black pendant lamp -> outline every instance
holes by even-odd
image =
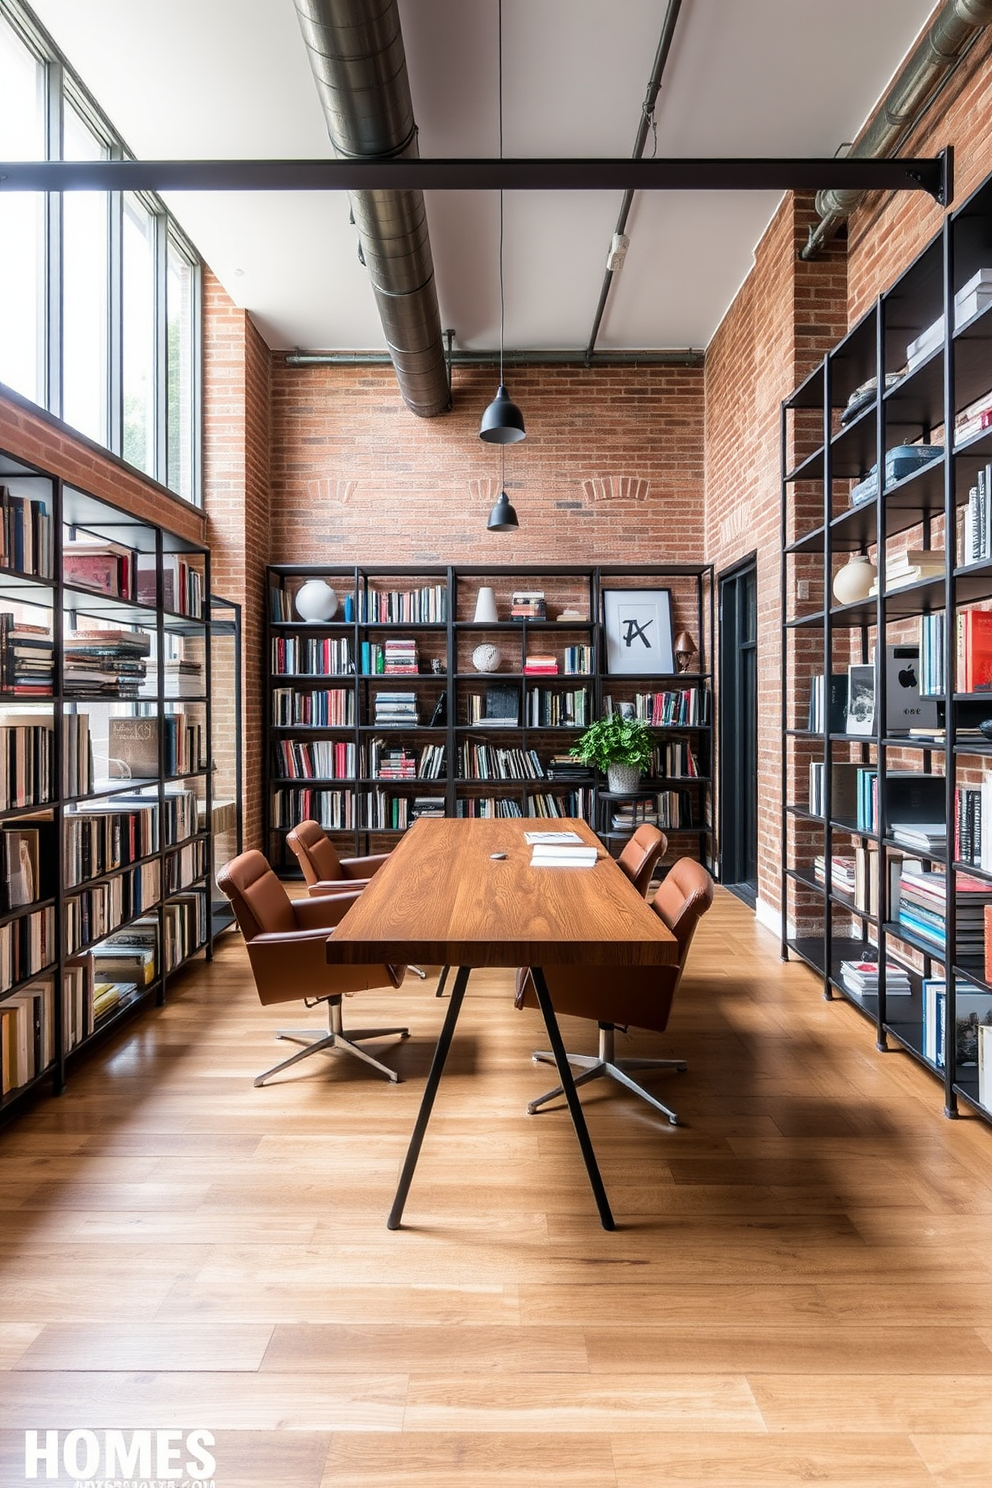
[[[491,510],[487,524],[487,531],[513,531],[519,529],[519,522],[514,507],[511,505],[505,489],[505,447],[501,452],[501,490],[497,501]]]
[[[495,398],[484,411],[478,436],[485,442],[503,445],[519,442],[525,438],[524,420],[520,409],[510,398],[504,380],[504,290],[503,267],[503,190],[499,192],[499,288],[500,310],[500,367],[499,386]],[[499,113],[499,158],[503,155],[502,82],[502,0],[498,2],[498,85]]]

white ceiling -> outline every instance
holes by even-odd
[[[33,8],[138,158],[318,158],[331,153],[292,0],[32,0]],[[934,7],[930,0],[684,0],[656,112],[659,156],[831,155],[856,134]],[[342,194],[172,193],[169,205],[236,303],[249,310],[271,348],[378,349],[385,344]],[[630,156],[666,9],[666,0],[503,0],[504,152],[507,156]],[[770,193],[641,193],[630,211],[628,259],[614,283],[597,345],[599,349],[705,347],[751,266],[753,251],[778,202]],[[588,343],[621,193],[511,193],[505,194],[505,338],[508,349],[579,349]],[[412,92],[423,157],[498,155],[497,0],[399,0]],[[486,350],[498,344],[497,195],[432,192],[427,202],[442,324],[455,330],[455,347]]]

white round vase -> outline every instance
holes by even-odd
[[[334,590],[322,578],[308,579],[301,587],[295,597],[295,606],[302,619],[310,621],[329,621],[338,609],[338,599]]]
[[[609,765],[607,769],[608,790],[614,794],[632,794],[637,792],[641,776],[641,772],[637,766],[619,763]]]
[[[877,568],[866,555],[854,554],[846,565],[840,568],[833,579],[833,595],[838,604],[845,605],[866,599],[877,576]]]

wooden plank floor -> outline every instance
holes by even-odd
[[[393,1088],[355,1061],[315,1059],[258,1091],[251,1078],[275,1060],[274,1029],[320,1021],[320,1012],[258,1007],[240,939],[227,936],[214,962],[180,981],[168,1007],[143,1017],[77,1074],[62,1099],[43,1101],[0,1136],[0,1483],[22,1484],[24,1430],[204,1428],[216,1434],[216,1488],[702,1488],[767,1488],[812,1482],[852,1488],[992,1484],[992,1131],[976,1119],[944,1120],[937,1085],[901,1053],[878,1054],[869,1025],[847,1004],[825,1004],[804,968],[779,963],[777,942],[723,891],[701,925],[668,1035],[618,1039],[629,1051],[687,1056],[690,1072],[657,1077],[685,1121],[675,1129],[616,1086],[595,1085],[582,1096],[619,1229],[601,1230],[565,1111],[526,1116],[525,1102],[555,1082],[528,1054],[543,1043],[539,1014],[513,1010],[506,972],[474,976],[400,1232],[384,1225],[443,1010],[430,981],[348,1000],[346,1022],[411,1024],[412,1038],[393,1054],[405,1082]],[[564,1019],[567,1047],[591,1050],[595,1030]]]

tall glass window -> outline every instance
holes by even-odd
[[[195,445],[195,383],[196,365],[194,343],[195,314],[194,295],[196,283],[195,266],[179,245],[170,237],[167,250],[166,302],[167,316],[167,467],[169,487],[188,500],[193,500],[194,478],[193,455]]]
[[[59,194],[0,192],[0,380],[192,503],[198,503],[200,366],[197,350],[201,281],[199,258],[155,194],[65,190]],[[128,157],[127,148],[23,0],[0,0],[0,159],[86,161]]]
[[[0,381],[44,406],[46,395],[46,197],[39,193],[3,193],[0,197]],[[46,65],[0,15],[0,158],[29,160],[46,158]]]
[[[151,475],[156,474],[156,219],[137,197],[129,193],[124,196],[122,285],[123,291],[123,393],[124,406],[123,456],[130,463]]]
[[[96,192],[66,192],[63,196],[62,369],[63,387],[62,418],[75,428],[100,443],[108,443],[109,371],[109,194]],[[63,157],[68,160],[93,160],[106,158],[110,152],[71,105],[65,106]]]

